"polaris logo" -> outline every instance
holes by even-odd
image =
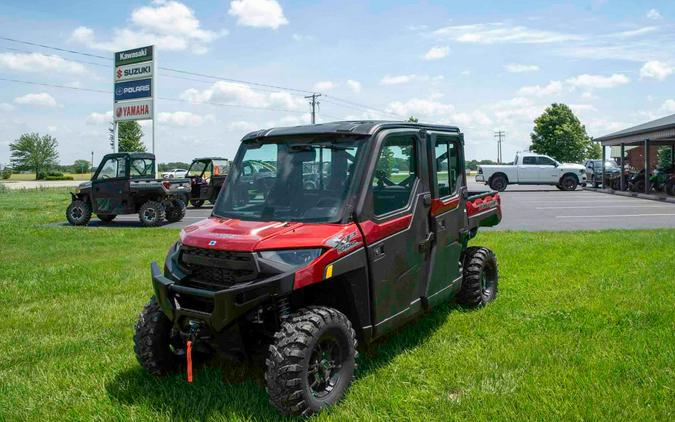
[[[212,241],[209,241],[208,245],[210,246],[214,246],[216,245],[216,241],[214,240],[210,240]]]
[[[121,87],[117,88],[116,92],[118,95],[131,94],[146,92],[150,92],[150,86],[148,85],[141,85],[139,86],[125,87]]]
[[[152,94],[152,79],[143,79],[141,80],[134,80],[123,82],[117,82],[115,85],[115,101],[125,100],[150,97]]]

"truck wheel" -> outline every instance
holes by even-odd
[[[483,247],[470,247],[465,250],[463,261],[463,276],[462,285],[458,297],[458,302],[462,305],[469,308],[474,308],[484,306],[495,299],[498,291],[498,266],[496,258],[492,251]]]
[[[357,343],[355,333],[348,318],[340,312],[332,308],[319,306],[303,308],[282,324],[281,329],[275,334],[273,343],[269,348],[269,353],[266,363],[267,369],[265,374],[266,388],[272,405],[285,415],[296,415],[309,416],[340,401],[353,379],[358,353],[356,349]]]
[[[565,189],[559,184],[557,184],[555,185],[557,189],[561,190],[561,191]]]
[[[97,217],[101,222],[106,223],[112,222],[116,217],[116,215],[101,215],[97,214]]]
[[[83,225],[87,225],[91,218],[92,212],[91,207],[88,202],[81,200],[75,200],[71,202],[66,211],[66,217],[68,222],[72,225],[79,226]]]
[[[562,180],[560,184],[562,188],[562,190],[569,191],[575,191],[578,185],[578,182],[576,178],[572,176],[565,176]]]
[[[139,211],[139,219],[144,226],[148,227],[152,227],[160,225],[166,217],[166,212],[165,208],[161,202],[149,200],[144,203],[141,207]]]
[[[134,342],[134,350],[137,359],[141,366],[153,375],[160,376],[172,373],[178,370],[181,366],[181,362],[180,358],[172,344],[172,323],[162,311],[154,295],[145,306],[139,317],[135,327]]]
[[[191,200],[190,203],[194,208],[201,208],[204,203],[204,201],[202,200]]]
[[[166,217],[167,221],[172,222],[176,222],[180,221],[184,218],[186,211],[186,207],[185,203],[181,200],[176,199],[171,201],[171,206],[166,208]]]
[[[501,192],[505,191],[508,184],[508,183],[505,177],[500,175],[499,175],[491,177],[489,184],[490,188],[499,192]]]

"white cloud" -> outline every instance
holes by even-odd
[[[214,116],[208,115],[203,116],[189,112],[183,111],[176,111],[174,112],[160,112],[157,117],[158,121],[172,126],[178,126],[182,127],[186,126],[193,127],[201,126],[206,120],[212,120]]]
[[[440,38],[446,39],[450,39],[457,42],[467,43],[488,44],[508,43],[529,44],[556,43],[569,41],[582,40],[582,36],[574,34],[568,34],[552,31],[532,29],[525,27],[498,22],[492,23],[451,26],[447,26],[433,31],[433,34]]]
[[[15,103],[23,105],[31,105],[43,107],[58,107],[59,105],[54,97],[44,91],[43,93],[31,93],[15,98],[14,101]]]
[[[648,19],[657,20],[661,19],[662,17],[660,13],[657,9],[652,8],[647,12],[646,16]]]
[[[665,63],[655,60],[645,63],[640,70],[640,79],[644,79],[651,78],[661,81],[668,77],[673,71],[673,67],[670,66]]]
[[[660,109],[662,111],[670,113],[675,113],[675,100],[671,99],[667,99],[662,105]]]
[[[280,26],[288,24],[288,21],[284,15],[281,5],[275,0],[233,0],[230,4],[228,14],[237,17],[237,25],[248,26],[258,28],[267,28],[276,29]]]
[[[362,88],[362,86],[360,82],[353,80],[350,79],[346,81],[347,86],[355,93],[360,93]]]
[[[518,94],[522,96],[535,96],[539,97],[555,95],[560,94],[563,90],[563,86],[562,82],[558,81],[552,81],[543,86],[539,85],[525,86],[519,89]]]
[[[570,109],[571,108],[573,112],[577,114],[581,114],[586,112],[590,112],[597,111],[597,109],[594,105],[588,104],[569,104]]]
[[[218,33],[202,28],[192,9],[177,1],[156,1],[150,6],[144,6],[133,10],[129,19],[130,23],[128,27],[114,29],[112,39],[108,41],[98,41],[93,29],[83,26],[76,28],[71,35],[70,40],[93,49],[109,51],[117,51],[142,45],[154,44],[163,50],[181,51],[189,49],[198,55],[207,51],[206,45],[222,35],[226,34],[226,30]]]
[[[328,91],[334,89],[337,85],[331,81],[320,81],[314,84],[314,90],[319,91]]]
[[[535,72],[540,70],[539,66],[535,65],[520,64],[512,63],[504,66],[505,70],[511,73],[516,73]]]
[[[97,125],[106,124],[112,122],[113,117],[112,115],[112,111],[108,111],[103,113],[94,112],[90,113],[86,120],[86,124],[91,125]]]
[[[206,103],[211,102],[232,105],[237,105],[249,107],[259,107],[263,108],[280,107],[287,109],[296,110],[305,107],[305,102],[303,98],[293,96],[287,92],[282,91],[267,93],[256,92],[248,85],[241,83],[218,81],[208,88],[203,90],[198,90],[194,88],[187,89],[181,94],[181,98],[194,103]]]
[[[40,72],[76,74],[83,74],[87,71],[86,67],[79,63],[66,60],[57,55],[48,55],[40,53],[32,53],[28,54],[22,53],[0,53],[0,68],[7,70],[23,72]]]
[[[451,115],[451,122],[460,126],[466,127],[481,126],[488,126],[492,124],[492,120],[484,113],[481,111],[476,110],[471,112],[463,112]]]
[[[536,117],[542,113],[546,106],[536,104],[533,100],[523,97],[515,97],[508,100],[502,100],[497,102],[491,107],[499,124],[506,124],[511,125],[519,122],[530,124]]]
[[[592,100],[597,98],[592,92],[588,91],[582,93],[581,98],[587,100]]]
[[[416,79],[416,74],[409,74],[407,75],[396,75],[394,76],[386,75],[381,79],[380,84],[383,85],[396,85],[408,83]]]
[[[312,35],[306,35],[294,33],[293,35],[292,33],[292,39],[297,42],[307,41],[311,41],[315,39],[314,38]]]
[[[448,46],[443,46],[439,47],[433,47],[428,50],[424,55],[423,58],[426,60],[435,60],[440,59],[446,57],[449,53],[450,50]]]
[[[14,108],[14,106],[8,103],[0,103],[0,111],[4,112],[8,112],[13,110]]]
[[[421,120],[434,121],[442,121],[449,122],[452,114],[455,110],[454,105],[443,103],[438,101],[418,98],[414,98],[405,102],[397,101],[391,103],[386,107],[386,111],[403,117],[413,115]]]
[[[583,74],[572,78],[567,79],[565,82],[574,87],[587,89],[600,88],[611,88],[622,85],[628,84],[631,80],[623,74],[613,74],[610,76]]]
[[[227,127],[231,131],[241,132],[246,133],[259,129],[258,125],[252,122],[244,121],[234,121],[229,123]]]

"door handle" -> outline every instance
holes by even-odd
[[[375,256],[380,256],[384,254],[384,249],[383,244],[379,244],[381,245],[377,245],[374,249],[374,252]]]
[[[430,193],[425,193],[423,196],[423,202],[424,206],[430,206],[432,202],[431,195]]]

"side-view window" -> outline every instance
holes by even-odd
[[[438,136],[436,142],[435,148],[436,166],[436,182],[438,189],[439,197],[451,195],[455,193],[458,185],[458,177],[460,176],[461,166],[459,154],[459,147],[457,141],[451,137],[445,136]]]
[[[131,161],[130,168],[130,176],[132,179],[139,178],[149,178],[153,176],[154,168],[154,161],[150,159],[135,159]]]
[[[522,164],[525,165],[536,165],[537,163],[537,157],[531,156],[525,156],[527,157],[523,157],[523,160]]]
[[[415,146],[415,137],[408,135],[387,137],[382,145],[371,184],[374,211],[375,215],[383,215],[406,207],[409,202],[413,186],[417,178],[417,154]]]
[[[547,157],[542,156],[538,157],[538,163],[539,165],[543,165],[554,166],[556,162],[548,157]]]
[[[116,178],[120,178],[125,176],[126,164],[126,160],[123,156],[118,158],[109,158],[102,164],[102,168],[97,177],[97,180]]]

